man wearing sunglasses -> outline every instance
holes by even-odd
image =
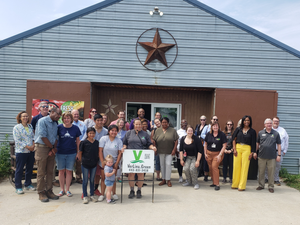
[[[32,118],[31,124],[33,128],[34,132],[35,131],[37,122],[39,122],[37,121],[43,117],[47,116],[49,113],[49,109],[48,102],[44,101],[41,101],[39,105],[39,109],[40,113]]]

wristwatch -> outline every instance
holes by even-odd
[[[55,148],[53,144],[52,147],[53,150]]]

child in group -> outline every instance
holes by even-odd
[[[96,197],[94,195],[94,182],[96,171],[97,166],[99,159],[99,141],[95,140],[95,136],[96,132],[95,128],[91,127],[89,127],[86,132],[87,136],[86,140],[80,142],[78,157],[81,162],[82,165],[81,165],[83,177],[82,190],[83,188],[83,204],[88,204],[89,200],[87,193],[88,177],[90,180],[90,198],[93,202],[97,202],[98,201]]]
[[[113,187],[115,180],[115,174],[116,170],[114,169],[113,168],[113,164],[114,160],[112,155],[107,155],[104,162],[105,162],[104,173],[105,173],[105,177],[106,193],[106,197],[107,203],[111,204],[115,204],[117,202],[113,199],[111,199],[111,195]]]

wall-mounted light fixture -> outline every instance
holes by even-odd
[[[163,16],[163,12],[160,11],[158,7],[155,7],[154,10],[149,12],[149,13],[152,17],[153,14],[160,14],[158,15]]]

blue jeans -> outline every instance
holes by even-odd
[[[89,172],[90,174],[90,196],[93,196],[94,194],[94,180],[96,172],[96,168],[98,167],[90,168],[86,168],[82,166],[81,165],[83,177],[83,181],[82,185],[83,193],[84,197],[87,197],[87,192],[88,178]]]
[[[16,162],[15,181],[15,185],[16,189],[21,189],[22,187],[22,183],[23,169],[26,163],[25,178],[25,187],[31,185],[32,172],[35,159],[34,158],[34,152],[29,152],[31,153],[16,153]]]

